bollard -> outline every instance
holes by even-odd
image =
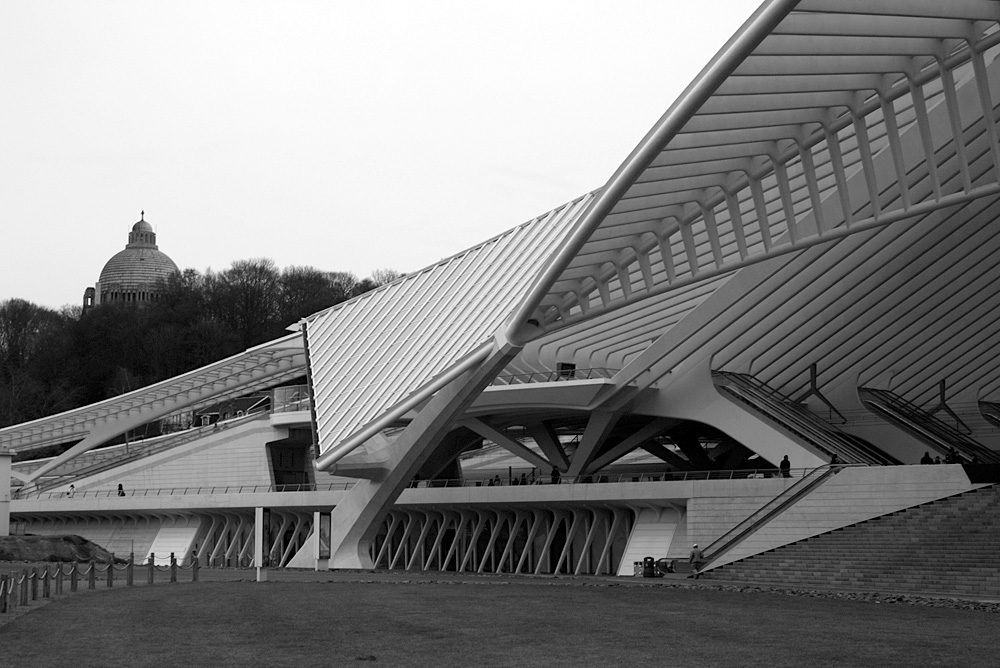
[[[126,567],[126,586],[130,587],[134,585],[134,553],[130,553],[130,555]]]
[[[199,561],[196,557],[192,563],[192,582],[198,582],[199,576],[199,567],[200,569]]]
[[[21,605],[28,605],[29,599],[29,573],[28,569],[24,569],[22,574],[21,583]]]
[[[72,562],[72,568],[70,574],[70,591],[74,593],[78,591],[78,563]]]
[[[90,568],[88,574],[88,589],[92,590],[96,589],[96,562],[92,560],[90,562]]]
[[[55,576],[55,594],[58,596],[63,594],[64,573],[62,568],[62,564],[60,563],[57,569]]]
[[[50,570],[48,565],[43,567],[42,584],[42,596],[45,600],[51,598],[50,577]]]
[[[7,582],[8,576],[5,574],[0,574],[0,614],[3,614],[7,612]]]
[[[177,563],[174,552],[170,552],[170,583],[177,583]]]
[[[148,562],[147,567],[147,584],[154,584],[155,553],[150,553]]]
[[[32,568],[29,576],[30,580],[30,597],[32,601],[36,601],[38,598],[38,576],[37,567],[33,569]]]
[[[112,589],[114,582],[114,570],[115,558],[114,553],[111,553],[110,562],[109,560],[107,571],[107,587]]]

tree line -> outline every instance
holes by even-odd
[[[0,426],[16,424],[100,401],[186,372],[287,334],[287,327],[303,317],[352,298],[401,276],[392,270],[378,270],[370,278],[360,279],[350,272],[326,272],[312,267],[294,266],[279,270],[271,259],[259,258],[234,262],[228,269],[218,272],[187,269],[160,285],[161,298],[138,307],[133,305],[103,304],[83,312],[81,306],[52,310],[15,297],[0,303]]]

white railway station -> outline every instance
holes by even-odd
[[[286,337],[172,379],[100,403],[0,430],[0,446],[19,461],[1,456],[0,529],[38,534],[78,533],[120,554],[167,556],[205,564],[633,575],[633,563],[648,556],[684,559],[694,541],[705,547],[711,570],[840,529],[1000,482],[1000,152],[996,105],[1000,95],[1000,3],[989,0],[776,0],[765,2],[696,78],[602,187],[456,255],[294,324]],[[182,416],[191,427],[122,445],[106,445],[137,427]],[[33,449],[70,444],[59,457],[32,459]],[[949,463],[921,466],[924,456]]]

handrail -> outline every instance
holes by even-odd
[[[985,420],[995,427],[1000,427],[1000,404],[988,401],[978,401],[980,413]]]
[[[836,454],[843,463],[852,463],[882,465],[898,465],[899,461],[886,453],[843,431],[753,376],[725,371],[713,371],[713,379],[724,394],[739,400],[769,418],[829,456]]]
[[[729,469],[721,470],[597,473],[575,476],[559,476],[554,484],[550,475],[537,475],[533,478],[526,476],[526,485],[553,485],[665,482],[690,482],[776,478],[781,475],[777,468],[756,468],[752,469]],[[230,485],[137,489],[123,490],[126,497],[175,496],[206,494],[250,494],[323,491],[346,491],[356,485],[355,481],[318,484],[309,483],[274,485]],[[410,488],[442,488],[499,486],[508,487],[520,486],[520,470],[516,476],[508,478],[507,471],[488,470],[479,472],[466,478],[448,479],[418,480],[410,484]],[[110,498],[118,496],[117,489],[77,491],[72,498],[65,492],[31,494],[12,499],[53,499]],[[807,474],[809,469],[792,469],[789,474],[793,477]]]
[[[321,484],[304,483],[300,484],[258,485],[224,485],[137,489],[123,490],[124,494],[119,494],[118,489],[76,491],[71,497],[65,492],[50,492],[30,493],[25,496],[13,497],[14,502],[20,499],[66,499],[127,497],[172,496],[215,494],[248,494],[329,491],[339,491],[351,489],[356,483],[352,481]]]
[[[621,370],[615,369],[594,367],[596,368],[579,368],[530,372],[499,375],[493,380],[492,385],[504,385],[523,384],[541,382],[556,382],[599,379],[610,379]]]
[[[526,485],[631,483],[644,482],[670,482],[775,478],[781,476],[778,468],[761,468],[759,469],[740,469],[644,472],[639,471],[606,473],[602,472],[573,476],[560,475],[554,482],[550,475],[537,475],[533,478],[526,476],[526,482],[520,483],[520,470],[513,477],[507,477],[507,471],[477,471],[474,477],[459,479],[440,479],[415,481],[410,488],[477,487],[500,486],[506,487]],[[807,469],[793,469],[790,475],[800,472],[804,473]],[[486,477],[480,477],[486,472]],[[495,473],[491,477],[488,473]]]
[[[859,391],[859,397],[864,405],[902,427],[932,447],[946,451],[951,448],[970,459],[977,456],[985,463],[1000,463],[1000,454],[973,439],[929,412],[891,391],[874,388],[861,387]]]
[[[848,465],[823,465],[810,471],[794,484],[784,490],[714,541],[703,551],[704,559],[702,565],[703,569],[734,547],[745,538],[775,517],[803,496]]]

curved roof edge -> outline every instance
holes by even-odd
[[[583,214],[576,228],[549,264],[509,322],[505,335],[511,342],[522,345],[532,338],[521,331],[550,288],[607,214],[638,176],[656,156],[661,146],[682,128],[694,114],[735,69],[784,18],[798,4],[799,0],[769,0],[760,6],[688,86],[611,177]],[[532,327],[531,334],[537,334],[537,330]]]

